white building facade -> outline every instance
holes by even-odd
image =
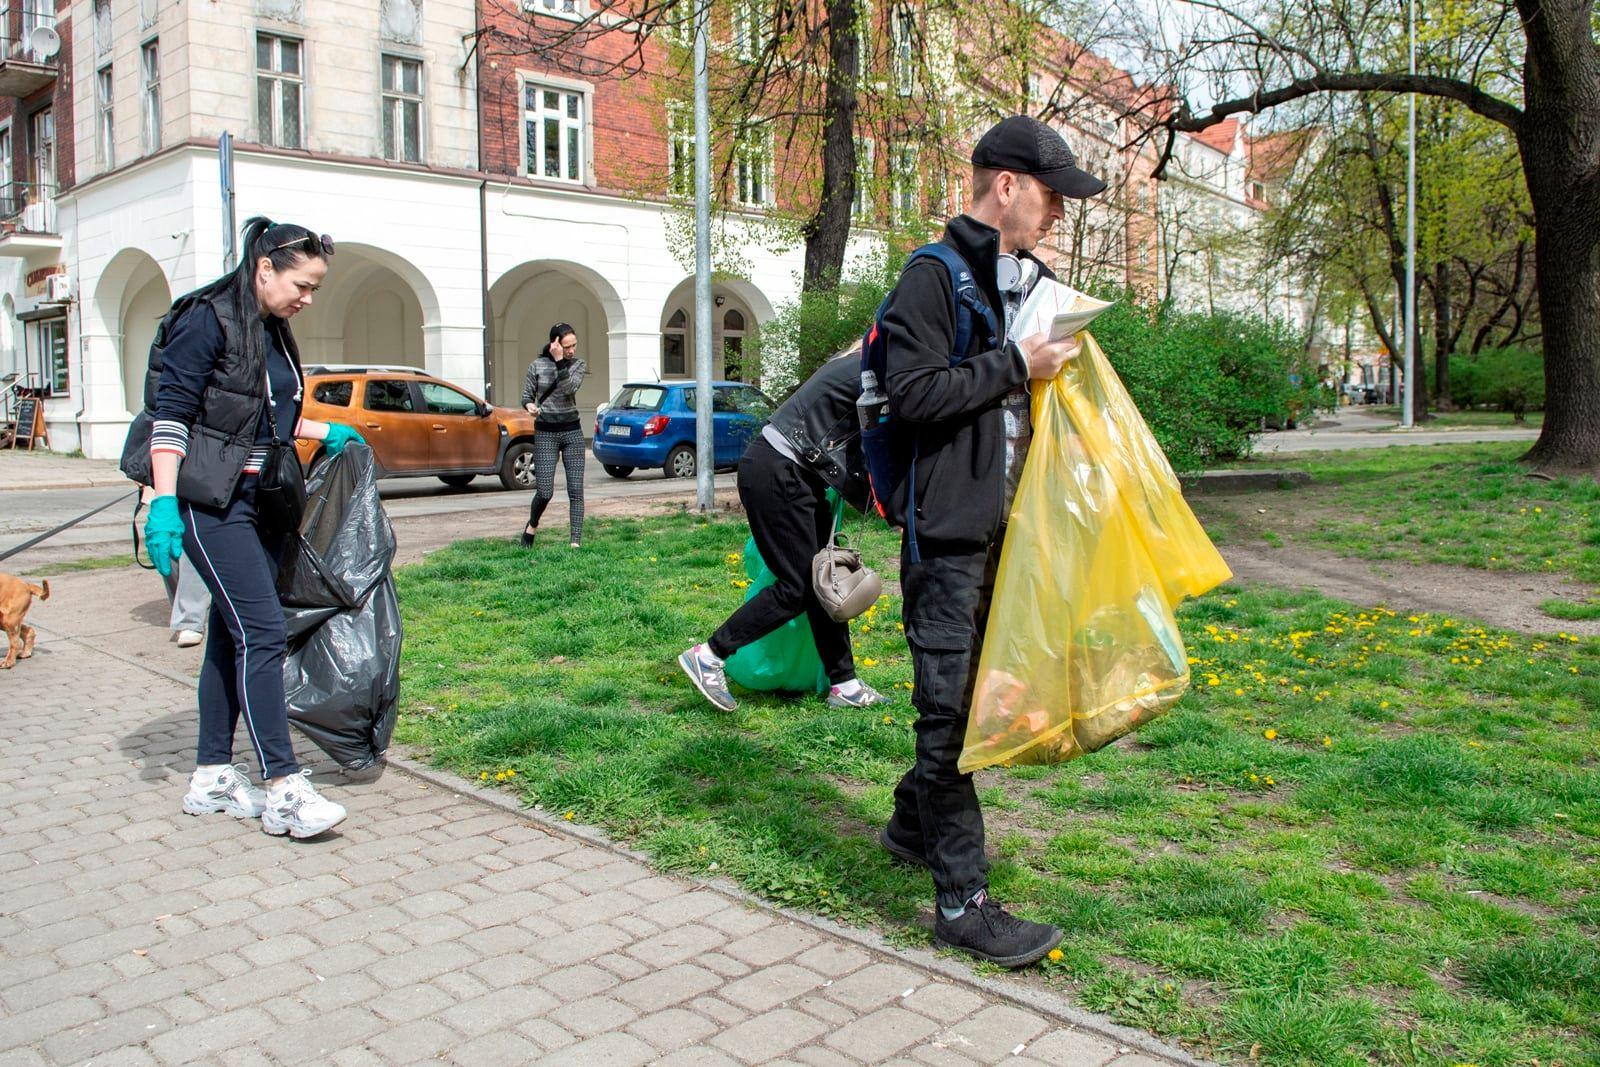
[[[142,400],[143,375],[156,326],[173,298],[222,274],[227,241],[217,139],[234,137],[235,223],[259,214],[329,233],[337,246],[327,283],[293,325],[304,361],[416,365],[501,404],[517,405],[522,376],[558,320],[573,324],[591,371],[579,401],[589,413],[625,381],[694,376],[692,274],[675,249],[669,204],[598,188],[592,159],[609,148],[594,131],[591,92],[572,119],[587,150],[588,167],[573,180],[549,180],[542,173],[486,174],[482,168],[473,0],[214,0],[77,0],[61,8],[60,78],[71,78],[71,163],[49,191],[50,217],[9,210],[0,231],[0,372],[41,391],[51,449],[115,458]],[[798,291],[800,254],[750,247],[745,276],[717,281],[715,321],[718,373],[733,366],[744,339]]]

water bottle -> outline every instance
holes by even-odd
[[[888,419],[888,397],[881,391],[874,372],[870,370],[864,370],[861,374],[862,391],[856,403],[859,424],[863,432],[875,428]]]

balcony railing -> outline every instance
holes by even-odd
[[[29,0],[25,3],[0,5],[0,95],[18,97],[26,96],[54,82],[59,72],[60,39],[56,32],[56,17],[53,0]]]
[[[55,185],[24,182],[0,182],[0,235],[17,233],[26,234],[56,234]]]

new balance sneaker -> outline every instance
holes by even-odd
[[[945,918],[943,910],[936,908],[935,937],[939,944],[966,952],[976,957],[1006,968],[1020,968],[1038,961],[1050,952],[1062,939],[1062,931],[1053,926],[1020,919],[1008,913],[997,903],[989,900],[985,890],[973,898],[960,916],[954,919]]]
[[[280,789],[274,789],[267,799],[266,807],[261,816],[263,830],[270,835],[279,836],[286,834],[297,839],[311,838],[325,832],[344,820],[348,814],[343,806],[321,796],[308,780],[308,772],[300,772],[287,777]]]
[[[677,659],[680,667],[706,699],[721,711],[731,711],[736,709],[737,703],[728,689],[723,662],[716,659],[705,645],[701,644],[683,652]]]
[[[250,785],[244,774],[235,766],[225,766],[214,772],[197,769],[192,776],[188,791],[183,799],[182,808],[185,813],[195,816],[221,812],[236,818],[248,819],[260,817],[267,804],[266,792]]]
[[[826,702],[828,706],[836,708],[865,708],[890,703],[891,699],[864,683],[857,681],[854,686],[831,686]]]

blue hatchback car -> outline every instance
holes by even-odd
[[[696,472],[696,385],[692,382],[667,381],[625,384],[597,415],[592,446],[594,456],[611,476],[625,479],[637,468],[660,467],[668,478],[693,476]],[[744,383],[720,381],[713,383],[714,463],[718,469],[735,466],[750,442],[758,435],[776,406],[761,390]]]

